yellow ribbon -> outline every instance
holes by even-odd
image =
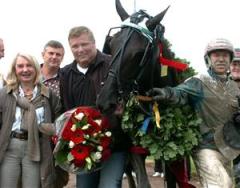
[[[158,103],[156,102],[154,102],[153,106],[153,110],[155,115],[155,119],[157,127],[160,128],[160,113],[158,107]]]

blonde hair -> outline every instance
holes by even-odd
[[[40,83],[40,66],[35,57],[31,55],[23,53],[18,53],[14,59],[10,67],[10,72],[8,73],[6,81],[8,85],[16,89],[19,85],[20,84],[16,74],[16,70],[15,68],[18,57],[21,57],[25,59],[30,63],[32,64],[35,69],[36,73],[36,78],[35,76],[34,84],[36,84]]]

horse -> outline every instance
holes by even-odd
[[[97,100],[97,107],[105,114],[116,112],[116,109],[121,109],[129,98],[129,94],[133,92],[139,95],[139,96],[146,95],[146,91],[154,87],[176,86],[178,84],[177,77],[177,73],[176,69],[169,67],[163,71],[165,67],[159,63],[159,59],[164,50],[163,46],[164,40],[164,26],[160,23],[168,9],[167,7],[165,10],[153,17],[147,14],[145,10],[140,10],[129,16],[122,6],[119,0],[115,0],[116,8],[118,14],[123,22],[121,27],[110,28],[104,44],[103,52],[107,53],[112,55],[112,59],[109,72]],[[137,183],[138,187],[146,188],[151,187],[147,175],[145,167],[145,157],[137,154],[132,154],[130,158],[137,176]],[[131,176],[131,172],[127,172],[130,187],[136,187]],[[119,31],[113,35],[110,34],[114,29],[118,29]]]

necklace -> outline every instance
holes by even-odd
[[[33,96],[33,92],[31,91],[27,92],[24,92],[24,97],[25,97],[29,100],[31,100]]]
[[[33,92],[28,92],[30,93],[24,93],[24,97],[25,96],[33,95]]]

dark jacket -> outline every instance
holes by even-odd
[[[96,58],[94,63],[90,65],[86,74],[84,74],[78,71],[76,61],[74,61],[60,70],[60,94],[63,106],[65,111],[66,111],[78,106],[96,106],[96,98],[99,93],[101,88],[101,84],[106,78],[110,65],[111,57],[98,51]],[[113,132],[114,143],[113,150],[123,150],[127,149],[129,144],[129,140],[123,132],[121,128],[120,121],[114,115],[110,119],[112,134]]]
[[[74,61],[60,70],[60,94],[65,111],[74,108],[74,107],[87,105],[88,106],[95,106],[97,94],[99,93],[101,86],[101,82],[103,82],[109,68],[109,64],[111,57],[102,53],[98,51],[96,58],[94,63],[90,65],[86,74],[84,74],[78,71],[76,61]]]

